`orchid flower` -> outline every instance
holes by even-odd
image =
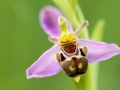
[[[40,13],[40,23],[45,32],[49,35],[49,41],[54,43],[55,45],[53,46],[42,54],[38,59],[38,60],[31,65],[27,70],[26,72],[27,74],[27,78],[41,78],[55,75],[63,69],[59,60],[58,59],[60,58],[56,58],[56,56],[58,52],[62,52],[64,48],[63,46],[63,42],[68,44],[69,43],[74,41],[76,46],[79,48],[81,48],[86,47],[85,51],[82,52],[85,54],[85,58],[87,58],[88,62],[91,63],[97,62],[101,61],[106,60],[118,54],[120,54],[120,48],[115,44],[109,44],[104,42],[100,42],[96,41],[83,39],[79,38],[78,37],[84,27],[88,25],[88,21],[83,22],[83,23],[77,30],[73,31],[72,27],[69,22],[65,19],[59,10],[53,7],[45,7],[47,8],[43,8]],[[72,50],[69,46],[70,51]],[[68,51],[69,53],[69,50]]]

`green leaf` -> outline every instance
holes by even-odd
[[[92,40],[101,41],[103,37],[104,28],[105,24],[105,20],[101,19],[99,20],[98,20],[94,27],[91,37]],[[91,63],[91,68],[92,68],[91,72],[92,82],[94,85],[94,90],[97,90],[98,88],[98,82],[99,68],[99,63],[93,63],[92,65]]]
[[[92,40],[102,41],[101,40],[103,36],[103,33],[105,24],[105,20],[101,19],[95,24],[91,37]]]

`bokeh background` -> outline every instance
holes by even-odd
[[[28,67],[46,50],[52,46],[53,44],[48,41],[47,37],[48,37],[44,32],[40,26],[38,18],[38,15],[41,8],[46,5],[56,5],[50,0],[0,0],[0,90],[74,90],[74,88],[72,84],[71,79],[69,78],[62,72],[54,76],[40,79],[29,79],[31,80],[26,79],[26,74],[25,72]],[[103,41],[110,43],[115,43],[120,46],[120,0],[80,0],[79,3],[82,9],[86,19],[87,19],[90,23],[88,27],[89,29],[90,34],[95,24],[100,18],[104,18],[106,22],[104,34]],[[120,55],[118,55],[108,60],[100,62],[99,81],[99,85],[98,86],[99,90],[120,90]]]

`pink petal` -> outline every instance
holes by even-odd
[[[41,54],[40,58],[29,67],[26,72],[27,74],[27,78],[38,78],[39,77],[40,78],[48,76],[51,76],[57,74],[59,71],[60,73],[61,68],[57,60],[55,60],[55,56],[58,51],[59,51],[59,47],[56,45],[53,46],[53,47],[48,50],[42,55]]]
[[[58,37],[60,34],[61,33],[60,28],[58,24],[58,17],[63,15],[61,13],[57,8],[56,8],[52,6],[47,6],[45,7],[41,10],[39,14],[39,18],[40,24],[41,26],[48,35],[52,37]],[[69,30],[72,31],[72,28],[69,22],[68,24]]]
[[[81,46],[86,46],[88,49],[87,57],[89,62],[97,62],[108,59],[118,54],[120,54],[120,48],[115,44],[110,44],[103,42],[99,42],[90,40],[78,39],[80,47]]]

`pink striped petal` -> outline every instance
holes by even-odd
[[[90,40],[78,39],[80,47],[82,46],[86,46],[88,49],[87,57],[89,62],[97,62],[108,59],[118,54],[120,54],[120,48],[115,44],[110,44],[103,42],[99,42]]]
[[[55,56],[58,51],[59,51],[59,47],[56,45],[53,46],[53,47],[48,50],[41,56],[40,57],[40,58],[29,67],[26,72],[27,74],[27,78],[40,78],[48,76],[51,76],[57,74],[59,71],[60,73],[61,68],[57,60],[55,60]]]
[[[54,37],[59,37],[61,32],[60,29],[59,25],[58,24],[58,18],[59,16],[63,16],[61,12],[56,8],[52,6],[47,6],[45,7],[41,10],[39,14],[39,18],[40,24],[43,29],[49,36]],[[68,26],[70,31],[73,31],[72,27],[68,21]]]

